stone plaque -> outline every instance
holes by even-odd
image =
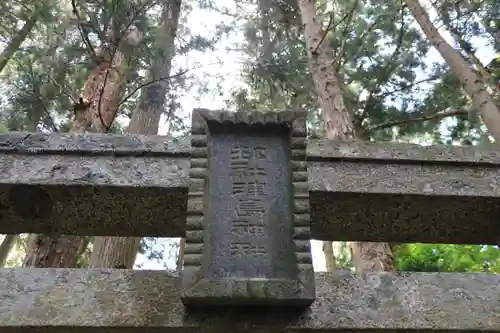
[[[210,111],[197,109],[193,111],[192,136],[192,149],[184,263],[182,276],[183,292],[182,299],[185,305],[279,305],[306,306],[312,303],[315,295],[314,276],[310,247],[309,195],[307,177],[305,112],[254,113]]]

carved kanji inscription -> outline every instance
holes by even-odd
[[[230,256],[262,256],[266,255],[266,248],[258,244],[256,237],[261,237],[265,235],[264,218],[266,211],[266,203],[269,202],[266,191],[266,174],[263,162],[266,156],[266,147],[251,147],[239,145],[235,145],[230,151],[231,163],[231,169],[230,178],[232,182],[233,196],[236,206],[234,211],[231,230]]]
[[[287,154],[289,143],[288,137],[282,135],[269,133],[265,135],[232,133],[222,134],[211,134],[208,142],[210,154],[209,164],[210,176],[209,190],[211,203],[206,215],[210,222],[208,229],[210,240],[211,257],[204,257],[206,277],[293,278],[296,268],[296,263],[293,257],[294,250],[291,235],[283,230],[292,230],[292,204],[291,171]]]

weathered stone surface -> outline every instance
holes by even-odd
[[[189,164],[189,158],[167,152],[153,157],[133,156],[88,156],[67,155],[67,150],[61,150],[62,154],[56,153],[56,146],[48,147],[55,153],[49,154],[44,150],[35,150],[32,146],[28,146],[29,154],[8,153],[0,155],[0,229],[2,233],[18,233],[23,232],[53,234],[65,234],[139,236],[180,236],[184,234],[187,186],[187,171]],[[19,133],[13,133],[13,139],[3,142],[22,142],[14,140]],[[69,144],[64,149],[72,149],[76,153],[80,151]],[[185,154],[190,151],[182,148],[178,149]],[[61,142],[58,135],[52,142]],[[87,142],[100,142],[94,138]],[[22,147],[20,143],[11,146]]]
[[[477,197],[458,197],[448,196],[442,197],[430,196],[347,193],[321,192],[311,191],[311,234],[314,239],[325,240],[350,240],[382,242],[408,242],[468,244],[498,244],[500,234],[498,220],[500,209],[500,202],[497,198]]]
[[[312,233],[314,238],[324,240],[341,240],[483,244],[497,244],[500,226],[497,222],[500,211],[500,154],[496,151],[479,151],[469,147],[448,147],[442,146],[424,147],[413,145],[362,143],[333,143],[327,140],[310,143],[308,147],[309,177],[311,197]]]
[[[211,306],[215,304],[307,306],[314,300],[314,275],[310,250],[309,193],[307,183],[307,166],[305,162],[306,134],[305,113],[292,112],[276,113],[236,113],[195,110],[193,114],[192,145],[196,151],[196,156],[191,161],[188,201],[186,242],[182,280],[183,290],[183,302],[188,306]]]
[[[344,159],[366,161],[371,159],[375,162],[379,161],[385,164],[387,160],[400,162],[421,163],[433,163],[437,162],[444,163],[473,163],[477,165],[481,165],[500,166],[500,151],[495,148],[483,149],[479,150],[477,147],[469,146],[458,146],[442,145],[422,146],[413,144],[380,142],[353,141],[349,142],[333,142],[330,140],[315,140],[312,144],[308,145],[307,151],[309,160],[314,160],[319,158],[320,160],[331,159],[337,160]]]
[[[69,134],[17,133],[0,133],[0,233],[17,233],[21,232],[135,236],[180,237],[185,234],[185,211],[188,189],[189,155],[197,163],[203,162],[198,147],[190,148],[192,140],[196,141],[200,136],[175,140],[159,136],[128,136],[93,134],[73,135]],[[500,159],[496,150],[482,151],[469,147],[420,146],[385,143],[342,143],[323,140],[310,142],[307,148],[309,189],[312,221],[311,230],[312,238],[326,240],[356,240],[368,241],[497,244],[500,226],[497,222],[500,211],[500,177],[498,171]],[[20,200],[21,197],[39,198],[36,200]],[[33,185],[29,189],[19,184]]]
[[[87,133],[83,134],[69,133],[44,133],[9,132],[5,133],[0,133],[0,153],[46,154],[98,155],[147,156],[189,157],[190,153],[190,142],[189,138],[183,137],[179,138],[160,136],[132,135],[112,135],[100,133]]]
[[[0,269],[0,331],[5,332],[19,332],[23,327],[30,332],[41,330],[47,332],[67,330],[76,331],[90,328],[94,332],[124,331],[165,332],[335,332],[343,330],[361,330],[368,329],[399,333],[415,330],[422,332],[448,331],[453,330],[465,332],[500,332],[500,287],[500,275],[441,273],[416,273],[393,276],[387,273],[369,275],[364,279],[345,273],[316,274],[317,297],[310,308],[302,312],[289,310],[221,308],[205,309],[201,312],[186,311],[179,297],[178,276],[164,271],[155,271],[56,269]]]

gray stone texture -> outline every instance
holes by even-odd
[[[89,235],[177,237],[185,236],[185,223],[196,225],[196,220],[185,216],[190,162],[202,166],[206,163],[195,143],[202,136],[174,139],[159,136],[84,134],[68,134],[18,133],[0,133],[0,233],[59,233]],[[309,142],[307,149],[309,186],[304,181],[304,190],[309,187],[311,212],[311,238],[325,240],[349,240],[409,242],[497,244],[500,226],[497,222],[500,211],[500,178],[497,170],[500,160],[498,150],[480,151],[471,147],[420,146],[388,143],[336,142],[322,140]],[[197,233],[193,231],[188,235],[197,238]]]
[[[97,134],[56,134],[11,132],[0,134],[0,226],[1,233],[16,233],[23,232],[53,234],[147,236],[184,235],[187,185],[187,171],[189,164],[190,147],[188,138],[175,139],[158,136],[143,136],[137,135],[125,136]]]
[[[337,160],[341,159],[360,160],[365,161],[371,159],[375,162],[379,161],[383,163],[388,160],[392,161],[416,163],[416,162],[427,163],[441,162],[442,163],[462,163],[489,164],[494,167],[500,165],[500,151],[494,147],[480,150],[476,147],[470,146],[455,146],[441,145],[423,146],[412,144],[380,142],[353,141],[347,142],[334,142],[333,145],[331,140],[315,140],[314,143],[309,145],[307,151],[309,160],[321,159],[333,159]]]
[[[180,156],[189,157],[190,145],[190,139],[185,137],[176,138],[161,136],[131,135],[112,135],[100,133],[87,133],[83,134],[69,133],[43,133],[9,132],[5,133],[0,133],[0,153],[45,154],[98,155],[152,156]]]
[[[107,332],[111,331],[132,332],[318,332],[360,331],[367,329],[399,333],[414,330],[420,332],[500,332],[500,289],[494,287],[500,285],[500,276],[480,273],[413,273],[394,276],[388,273],[371,274],[361,278],[345,273],[316,274],[317,297],[311,307],[303,311],[277,309],[215,308],[187,312],[179,298],[178,277],[173,273],[158,271],[55,269],[16,269],[0,269],[0,331],[5,332],[44,332],[79,331]]]
[[[190,185],[188,197],[186,240],[182,278],[182,300],[186,306],[211,306],[215,304],[246,305],[262,305],[309,306],[314,299],[315,294],[312,261],[310,250],[309,193],[307,187],[307,172],[305,160],[306,137],[305,114],[296,112],[270,113],[236,113],[196,109],[192,116],[191,144],[196,151],[190,167]],[[297,185],[305,182],[305,192]]]
[[[204,259],[207,277],[253,277],[290,279],[296,275],[297,265],[292,237],[293,223],[293,211],[291,171],[284,167],[290,163],[287,159],[287,138],[280,135],[243,136],[231,134],[210,135],[209,144],[212,162],[210,188],[207,193],[209,205],[206,215],[206,231],[211,233],[210,249]],[[235,196],[239,195],[243,203],[247,204],[244,182],[254,182],[256,177],[246,176],[239,177],[237,193],[233,194],[233,181],[230,176],[232,172],[230,151],[236,146],[247,148],[249,154],[256,148],[266,148],[265,156],[260,163],[264,176],[258,177],[262,187],[261,191],[255,187],[256,199],[262,207],[263,216],[246,216],[245,212],[239,212]],[[230,252],[248,252],[246,256],[230,255]],[[265,211],[265,206],[273,204],[274,211]],[[245,245],[249,248],[240,249],[238,245],[234,248],[235,241],[239,245]],[[242,221],[236,221],[236,226],[232,225],[235,218]],[[251,228],[253,232],[245,231]]]
[[[424,147],[406,144],[364,143],[360,142],[340,143],[333,144],[327,140],[310,143],[308,147],[309,177],[311,197],[312,236],[317,240],[341,240],[475,244],[499,244],[500,225],[497,221],[500,211],[500,153],[496,151],[480,151],[471,147],[458,147],[436,146]]]

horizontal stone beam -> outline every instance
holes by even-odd
[[[184,234],[186,210],[190,144],[189,139],[177,139],[158,136],[86,134],[13,133],[0,133],[0,233],[8,234],[26,232],[52,234],[76,234],[92,236],[180,236]]]
[[[448,331],[453,330],[467,332],[500,332],[500,275],[491,275],[480,273],[455,274],[451,273],[415,273],[393,276],[388,273],[381,273],[359,278],[347,273],[316,274],[317,299],[309,309],[302,312],[289,310],[283,311],[268,309],[238,309],[216,308],[200,312],[185,309],[179,297],[178,278],[172,273],[160,271],[55,269],[0,269],[0,331],[5,332],[39,329],[48,332],[64,329],[90,329],[94,332],[122,331],[127,332],[215,332],[330,332],[342,330],[355,330],[372,329],[394,333],[415,330],[422,332]]]
[[[183,237],[185,229],[189,159],[191,148],[189,138],[131,135],[15,133],[0,133],[0,233],[17,233],[26,232],[60,234],[174,237]],[[312,238],[324,240],[341,240],[486,244],[497,244],[500,226],[497,222],[500,211],[500,150],[478,150],[471,147],[420,146],[403,144],[362,142],[342,143],[326,140],[310,141],[307,149],[312,221]]]
[[[314,238],[324,240],[356,240],[360,241],[474,244],[500,244],[500,225],[497,221],[500,217],[500,150],[478,150],[473,147],[441,146],[423,146],[407,144],[360,142],[342,143],[322,140],[309,143],[307,154],[311,199],[311,232]]]

